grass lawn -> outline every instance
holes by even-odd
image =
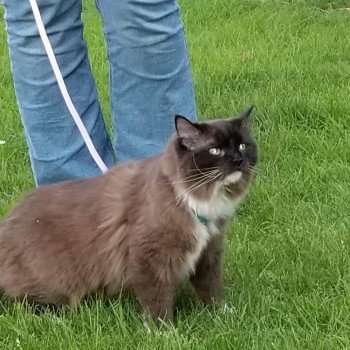
[[[105,300],[91,299],[74,312],[63,308],[57,315],[48,311],[38,315],[23,305],[8,301],[0,302],[0,349],[241,349],[326,349],[350,349],[350,48],[350,1],[304,0],[181,0],[181,5],[192,64],[199,114],[204,118],[229,115],[252,103],[257,105],[256,130],[261,152],[261,162],[255,184],[248,198],[233,221],[228,233],[225,263],[225,301],[234,308],[234,313],[226,313],[219,309],[203,309],[184,288],[177,300],[176,327],[168,327],[161,335],[147,335],[140,320],[138,303],[132,298]],[[7,143],[0,146],[0,216],[5,214],[21,194],[33,188],[25,141],[16,104],[11,77],[4,24],[0,21],[0,139]],[[105,116],[109,115],[107,73],[100,20],[90,0],[84,2],[84,18],[86,22],[86,36],[90,49],[91,59]]]

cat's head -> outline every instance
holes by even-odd
[[[251,132],[251,115],[253,105],[236,117],[227,119],[204,122],[205,123],[194,123],[182,116],[176,116],[175,120],[176,132],[175,149],[178,162],[178,168],[183,186],[189,189],[192,185],[193,192],[204,192],[217,184],[221,185],[229,192],[239,195],[247,187],[255,166],[258,160],[258,151],[256,143],[253,138]]]

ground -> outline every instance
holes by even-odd
[[[7,301],[0,302],[0,349],[258,349],[350,349],[350,219],[350,13],[348,1],[307,0],[205,0],[197,1],[181,0],[180,4],[185,25],[194,79],[199,114],[202,119],[231,115],[252,103],[257,106],[255,129],[261,152],[261,160],[251,193],[233,221],[227,236],[225,267],[225,299],[234,312],[201,307],[184,288],[177,300],[176,324],[165,329],[162,334],[146,334],[139,316],[139,306],[132,297],[109,300],[90,299],[75,311],[64,309],[55,314],[47,311],[38,315],[24,305]],[[1,116],[0,139],[7,142],[0,145],[0,216],[4,215],[22,194],[34,187],[24,137],[15,99],[6,43],[4,21],[0,21],[0,106]],[[100,62],[105,53],[99,18],[91,0],[84,2],[84,18],[88,24],[85,32],[105,116],[109,116],[107,70]]]

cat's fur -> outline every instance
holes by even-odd
[[[194,124],[182,117],[175,118],[177,131],[170,140],[165,151],[158,156],[138,161],[118,165],[104,175],[88,179],[69,181],[39,188],[24,198],[0,224],[0,290],[10,297],[25,297],[36,302],[73,305],[89,293],[102,290],[111,295],[119,294],[122,288],[132,290],[138,298],[144,310],[150,313],[153,318],[171,319],[173,314],[172,307],[176,287],[183,278],[189,277],[198,296],[205,302],[220,301],[222,292],[222,260],[224,232],[237,204],[247,191],[252,175],[251,169],[257,161],[257,146],[249,134],[249,109],[237,118]],[[247,146],[243,152],[238,149],[243,142]],[[221,154],[211,154],[213,148],[218,148]]]

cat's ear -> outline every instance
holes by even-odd
[[[236,123],[238,123],[241,128],[244,127],[250,127],[252,122],[252,111],[255,107],[256,106],[252,105],[238,115],[239,116],[235,118]]]
[[[177,115],[175,118],[175,126],[177,134],[183,146],[190,150],[194,150],[199,141],[201,137],[201,131],[198,124],[192,122],[183,116]]]

